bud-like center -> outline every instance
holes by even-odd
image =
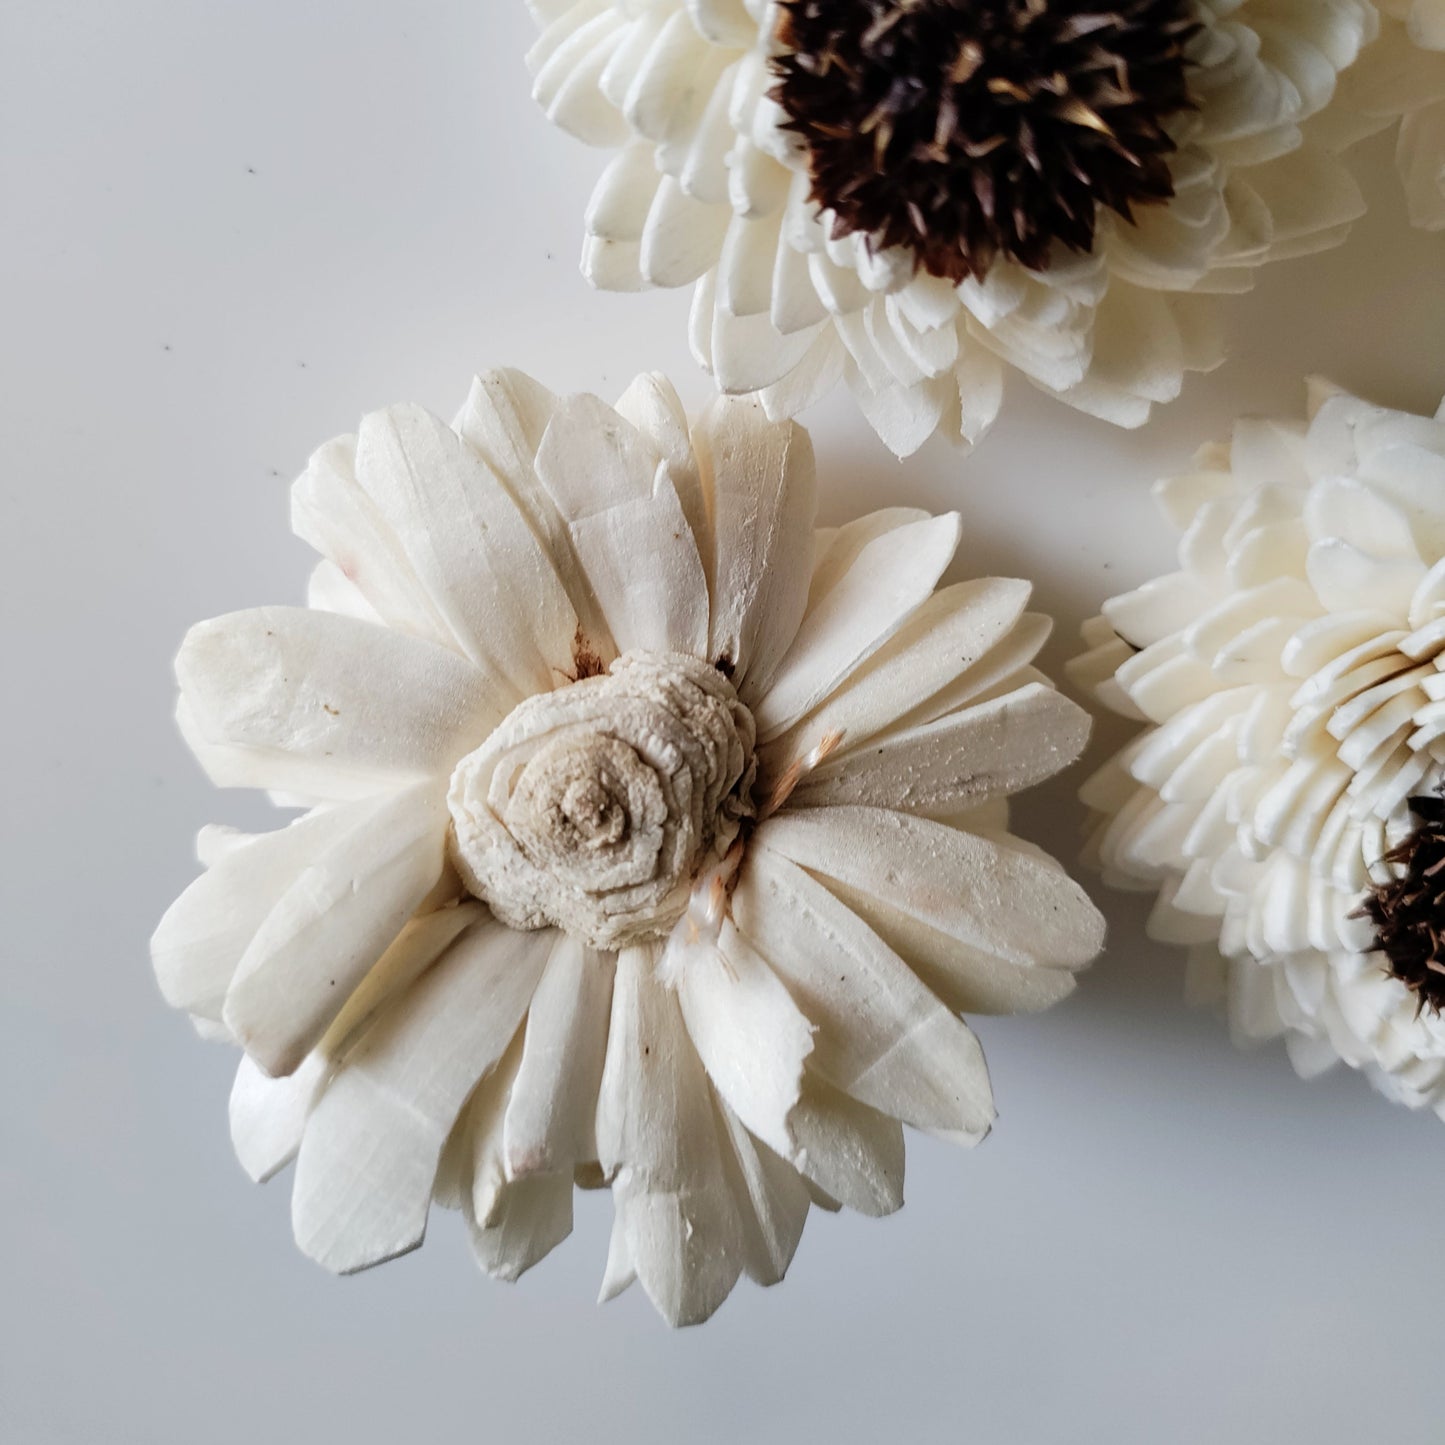
[[[453,860],[466,884],[503,921],[516,928],[562,927],[597,948],[611,950],[666,933],[685,910],[692,883],[704,869],[727,853],[753,808],[755,726],[751,715],[720,671],[689,656],[636,651],[619,658],[607,672],[525,700],[454,772],[449,794]]]

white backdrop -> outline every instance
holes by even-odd
[[[189,838],[202,821],[264,822],[257,801],[211,791],[172,730],[170,657],[189,622],[240,606],[300,598],[307,554],[287,533],[287,485],[312,448],[381,403],[411,398],[449,415],[477,368],[504,363],[613,398],[638,369],[667,369],[693,403],[707,391],[685,348],[685,295],[593,295],[575,271],[583,205],[601,159],[549,127],[529,101],[522,0],[5,0],[0,7],[0,451],[5,777],[0,1045],[0,1440],[155,1445],[305,1440],[970,1441],[992,1444],[1438,1440],[1445,1125],[1388,1106],[1348,1073],[1300,1084],[1278,1048],[1237,1055],[1218,1021],[1183,1008],[1179,954],[1144,942],[1138,903],[1108,898],[1112,945],[1073,1001],[1042,1019],[981,1021],[1002,1113],[995,1135],[973,1155],[911,1140],[907,1208],[886,1222],[813,1215],[787,1283],[767,1293],[744,1284],[708,1327],[669,1335],[638,1292],[595,1308],[609,1218],[606,1197],[584,1199],[575,1236],[516,1288],[480,1276],[454,1216],[437,1216],[424,1250],[367,1276],[336,1281],[291,1246],[286,1176],[260,1190],[233,1163],[225,1131],[231,1053],[200,1041],[158,999],[145,952],[150,927],[194,871]],[[1255,297],[1227,302],[1236,355],[1142,434],[1120,434],[1019,387],[996,434],[968,460],[938,442],[900,466],[841,397],[811,414],[830,521],[891,501],[964,511],[969,569],[1033,577],[1060,626],[1046,658],[1056,668],[1103,597],[1170,565],[1170,541],[1146,488],[1241,410],[1297,407],[1303,373],[1319,369],[1388,403],[1433,408],[1445,386],[1445,238],[1408,233],[1383,143],[1358,156],[1375,209],[1345,251],[1268,272]],[[1022,829],[1068,858],[1077,850],[1076,771],[1021,809]]]

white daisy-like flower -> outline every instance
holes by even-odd
[[[1445,0],[1378,0],[1382,21],[1377,41],[1368,46],[1357,65],[1342,78],[1338,99],[1326,119],[1334,147],[1340,148],[1399,121],[1396,158],[1413,223],[1427,230],[1445,229]]]
[[[1228,446],[1205,448],[1192,472],[1159,485],[1158,498],[1181,536],[1179,570],[1110,601],[1084,632],[1091,649],[1074,667],[1103,701],[1146,727],[1084,786],[1084,799],[1097,813],[1090,845],[1109,882],[1159,892],[1148,930],[1155,939],[1190,946],[1190,987],[1199,999],[1223,1000],[1240,1041],[1285,1036],[1295,1067],[1307,1077],[1342,1059],[1396,1100],[1445,1112],[1445,804],[1445,408],[1433,419],[1376,407],[1316,383],[1309,422],[1242,421]]]
[[[1355,182],[1310,129],[1379,22],[1370,0],[1113,0],[1013,0],[985,5],[930,0],[529,0],[543,30],[530,55],[536,97],[553,121],[589,143],[616,149],[587,208],[583,273],[607,290],[696,283],[690,329],[693,352],[727,394],[758,394],[771,417],[791,417],[843,379],[885,444],[906,456],[935,431],[971,443],[995,420],[1008,368],[1082,410],[1132,428],[1180,390],[1184,376],[1223,359],[1211,293],[1247,290],[1260,264],[1337,244],[1363,207]]]
[[[1102,941],[1102,920],[1057,862],[1007,833],[1008,796],[1067,765],[1084,745],[1088,718],[1030,666],[1047,632],[1022,583],[991,578],[938,586],[959,541],[959,518],[895,508],[816,532],[813,454],[805,431],[767,420],[757,402],[721,400],[691,429],[669,384],[639,377],[613,410],[589,395],[560,399],[518,372],[480,378],[453,428],[417,407],[390,408],[316,453],[294,490],[294,526],[322,555],[306,608],[262,607],[198,625],[178,656],[182,731],[215,783],[267,789],[305,814],[262,837],[207,829],[199,848],[207,870],[165,915],[152,944],[161,990],[204,1031],[244,1047],[230,1112],[238,1156],[258,1180],[297,1160],[291,1207],[299,1247],[334,1271],[362,1270],[419,1245],[433,1199],[464,1211],[483,1268],[514,1279],[570,1232],[573,1187],[610,1187],[616,1211],[603,1297],[637,1280],[671,1323],[706,1319],[744,1271],[763,1284],[782,1278],[812,1203],[882,1215],[901,1204],[904,1123],[965,1144],[984,1137],[995,1115],[981,1048],[960,1014],[1037,1010],[1064,996]]]

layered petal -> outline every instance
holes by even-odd
[[[813,1056],[815,1069],[834,1086],[872,1108],[920,1128],[968,1143],[984,1137],[995,1114],[983,1054],[971,1030],[945,1008],[898,956],[860,918],[786,856],[768,845],[765,830],[746,861],[732,903],[738,929],[788,986],[803,1013],[818,1029]]]
[[[183,732],[217,784],[281,789],[328,800],[361,797],[416,780],[446,776],[456,758],[478,744],[504,716],[495,679],[447,649],[369,622],[304,608],[263,607],[197,624],[188,634],[176,662]]]
[[[519,934],[489,919],[470,928],[417,983],[367,1030],[313,1108],[300,1149],[292,1201],[293,1224],[300,1249],[327,1268],[344,1273],[366,1268],[412,1249],[421,1242],[443,1147],[462,1106],[480,1078],[499,1060],[516,1033],[547,960],[551,941],[544,935]]]
[[[743,1266],[743,1222],[725,1170],[726,1142],[702,1063],[687,1033],[677,997],[655,978],[655,951],[633,948],[619,955],[606,1062],[598,1102],[597,1133],[600,1164],[612,1182],[615,1216],[604,1290],[608,1296],[635,1277],[664,1318],[674,1325],[698,1323],[709,1317],[729,1294]]]

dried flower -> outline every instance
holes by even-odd
[[[1085,785],[1084,798],[1097,813],[1090,847],[1110,882],[1160,893],[1149,923],[1152,937],[1190,946],[1191,990],[1200,999],[1223,1000],[1239,1040],[1285,1036],[1294,1065],[1307,1077],[1341,1060],[1362,1070],[1391,1098],[1445,1114],[1445,1023],[1434,1004],[1442,995],[1439,940],[1445,935],[1441,786],[1445,779],[1445,407],[1434,420],[1380,408],[1316,384],[1309,423],[1241,421],[1229,447],[1205,448],[1192,471],[1158,489],[1165,512],[1181,531],[1180,570],[1111,600],[1084,632],[1091,648],[1075,670],[1113,708],[1144,723],[1141,733]]]
[[[570,1232],[573,1187],[611,1187],[616,1214],[603,1297],[636,1279],[671,1323],[706,1319],[744,1271],[764,1284],[783,1277],[811,1203],[882,1215],[901,1204],[904,1123],[968,1144],[988,1132],[994,1109],[981,1049],[960,1014],[1039,1009],[1065,995],[1102,940],[1099,915],[1055,862],[1007,833],[1008,796],[1066,765],[1084,745],[1088,718],[1030,667],[1048,627],[1025,612],[1027,585],[992,578],[937,587],[958,543],[959,519],[895,508],[819,533],[810,441],[794,424],[768,422],[755,402],[721,400],[691,428],[665,380],[640,377],[613,410],[590,396],[558,399],[518,372],[481,378],[453,429],[416,407],[392,407],[316,453],[294,491],[295,529],[322,553],[307,608],[257,608],[194,627],[178,657],[182,731],[216,783],[265,788],[308,812],[258,838],[209,829],[200,843],[207,870],[165,915],[152,946],[166,999],[245,1051],[232,1099],[232,1138],[248,1172],[265,1179],[294,1157],[293,1221],[301,1249],[338,1272],[366,1268],[419,1245],[433,1199],[463,1210],[482,1267],[514,1279]]]
[[[530,56],[536,97],[554,121],[589,143],[617,148],[587,207],[582,270],[596,286],[620,290],[695,283],[691,348],[727,394],[758,394],[771,417],[791,417],[843,380],[887,446],[906,456],[936,431],[972,443],[994,422],[1008,367],[1077,408],[1129,427],[1178,394],[1186,373],[1214,367],[1224,354],[1209,293],[1248,289],[1257,266],[1340,242],[1363,205],[1350,174],[1316,137],[1337,85],[1379,26],[1370,0],[1301,4],[1296,0],[826,0],[531,0],[543,31]]]

